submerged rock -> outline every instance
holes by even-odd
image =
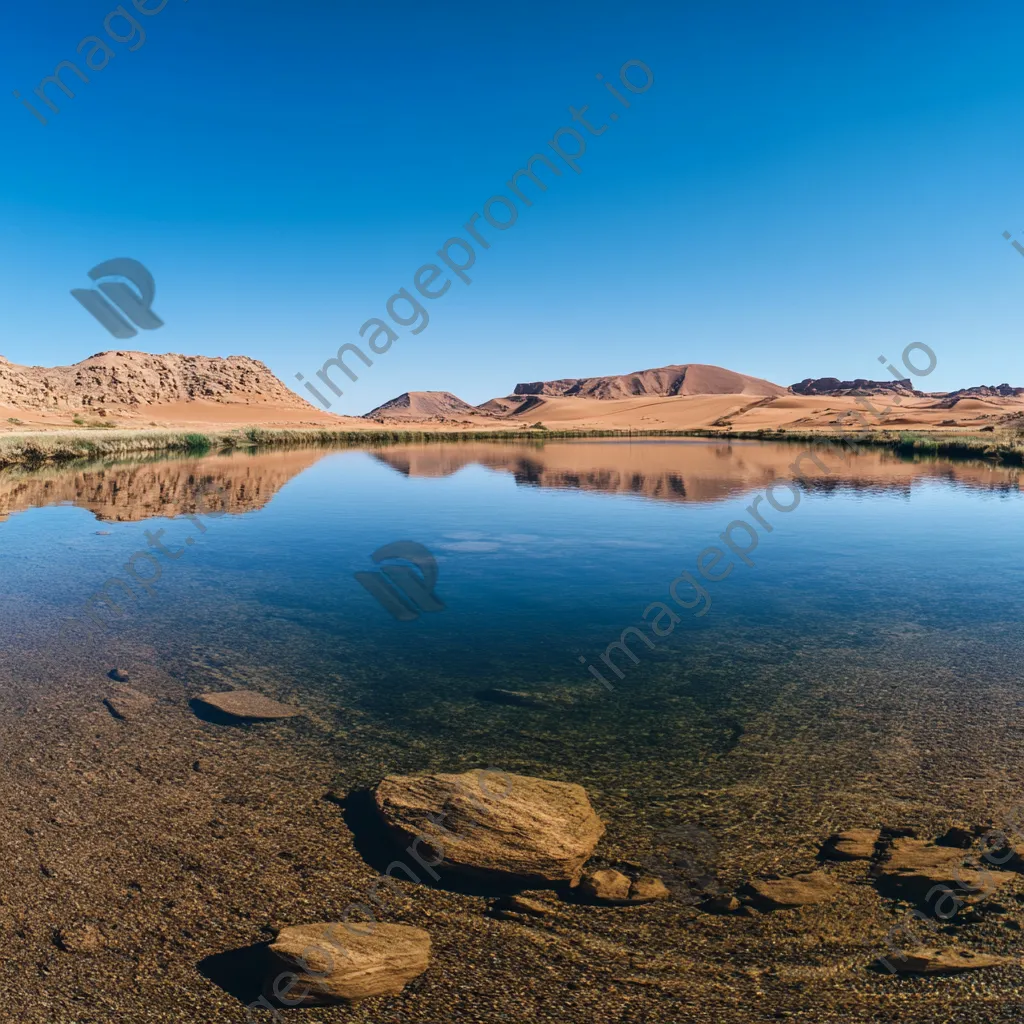
[[[598,902],[622,905],[647,903],[668,898],[671,893],[660,879],[652,876],[646,876],[633,880],[615,869],[604,869],[585,875],[582,880],[579,887],[581,894]]]
[[[876,847],[880,840],[880,831],[876,829],[854,829],[834,834],[826,843],[822,850],[822,856],[827,859],[838,860],[845,860],[872,859],[875,853]]]
[[[992,893],[996,888],[1009,880],[1007,876],[996,873],[987,867],[981,871],[964,866],[965,850],[955,847],[941,846],[922,840],[902,838],[893,842],[888,858],[877,865],[877,886],[883,894],[917,902],[942,896],[932,891],[939,885],[953,891],[962,903],[976,903]]]
[[[747,884],[742,892],[757,909],[768,911],[794,908],[828,901],[836,895],[838,888],[834,880],[822,870],[774,879],[760,879]]]
[[[103,702],[108,709],[117,719],[130,720],[141,716],[155,704],[155,699],[128,686],[115,686]]]
[[[128,682],[130,677],[128,671],[115,667],[108,674],[109,678],[122,683]]]
[[[981,954],[965,949],[951,948],[946,950],[920,949],[886,958],[897,973],[956,973],[1019,962],[1015,958],[997,955]]]
[[[268,983],[271,987],[283,971],[295,972],[296,978],[287,991],[288,1004],[301,1006],[322,1005],[344,1001],[349,1002],[375,996],[400,994],[405,985],[427,969],[431,944],[429,933],[420,928],[383,923],[365,924],[333,922],[284,927],[269,948],[275,959]]]
[[[623,903],[628,902],[631,881],[629,877],[613,869],[604,869],[585,875],[582,880],[579,887],[581,894],[589,898],[603,902],[616,903]]]
[[[433,774],[386,777],[375,790],[375,804],[383,821],[405,844],[419,841],[435,849],[434,859],[449,870],[474,874],[502,876],[521,881],[576,885],[583,867],[605,830],[591,805],[582,786],[499,772],[473,771],[460,774]]]
[[[519,895],[510,895],[497,899],[492,906],[491,911],[501,918],[508,918],[517,915],[525,915],[535,917],[549,917],[554,915],[554,910],[545,903]]]
[[[54,936],[55,941],[59,948],[68,953],[89,954],[97,952],[104,948],[106,941],[101,931],[95,925],[89,924],[64,927],[57,931]]]
[[[652,876],[644,876],[632,882],[629,893],[629,903],[647,903],[669,898],[671,894],[669,890],[660,879]]]
[[[229,691],[203,694],[195,698],[197,702],[238,719],[259,720],[274,720],[295,717],[302,714],[300,709],[271,699],[255,691],[238,689]]]
[[[706,900],[700,904],[700,909],[706,913],[719,914],[729,914],[739,912],[742,908],[742,904],[735,896],[729,895],[719,895]]]

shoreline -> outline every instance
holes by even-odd
[[[21,433],[0,436],[0,468],[19,465],[34,466],[85,459],[162,452],[199,455],[219,451],[281,447],[329,446],[344,447],[383,446],[395,444],[526,440],[530,442],[567,439],[684,437],[726,440],[746,440],[803,443],[849,442],[852,437],[857,445],[890,450],[899,455],[983,460],[1009,466],[1024,465],[1024,441],[1016,441],[1005,435],[955,434],[921,431],[878,431],[862,432],[761,430],[747,431],[697,429],[683,430],[598,430],[580,429],[460,430],[385,429],[345,430],[266,428],[251,427],[219,431],[114,430],[100,434],[89,430]]]

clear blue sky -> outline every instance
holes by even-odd
[[[567,169],[506,233],[488,230],[468,287],[458,280],[429,307],[430,325],[417,336],[408,331],[335,401],[332,411],[359,413],[407,389],[448,389],[474,403],[509,391],[517,381],[619,372],[677,362],[711,362],[787,384],[809,375],[879,376],[878,354],[894,357],[911,341],[925,341],[940,357],[929,388],[1024,381],[1024,260],[1000,235],[1005,228],[1024,241],[1024,76],[1013,45],[1024,36],[1024,8],[1014,2],[755,2],[428,4],[359,5],[333,0],[173,0],[149,18],[125,3],[147,33],[145,43],[108,41],[116,56],[86,84],[66,74],[75,93],[43,127],[10,92],[31,93],[89,35],[102,35],[111,0],[49,0],[44,4],[9,4],[0,12],[3,94],[1,353],[19,364],[62,365],[109,348],[255,356],[295,388],[359,331],[440,247],[525,163],[584,103],[607,132],[589,139],[578,176]],[[121,255],[141,260],[155,276],[161,329],[117,343],[69,296],[93,265]],[[636,58],[651,66],[655,84],[624,110],[594,75],[617,83],[620,65]]]

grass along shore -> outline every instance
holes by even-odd
[[[196,455],[236,449],[319,446],[350,447],[384,446],[393,444],[525,440],[534,442],[553,439],[621,437],[688,437],[727,440],[762,440],[806,444],[840,439],[840,435],[827,431],[756,430],[745,431],[705,429],[689,430],[551,430],[544,428],[483,431],[435,431],[370,428],[363,430],[287,429],[244,428],[225,431],[191,432],[163,430],[123,430],[16,433],[0,436],[0,466],[27,465],[162,452]],[[864,446],[889,449],[900,455],[982,459],[1006,465],[1024,465],[1024,437],[1015,431],[961,433],[876,431],[842,435]]]

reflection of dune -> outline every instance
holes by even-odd
[[[0,473],[0,519],[32,507],[69,503],[89,510],[101,521],[140,521],[148,518],[221,511],[240,513],[263,507],[284,484],[324,456],[326,450],[309,449],[255,454],[215,455],[193,458],[66,468],[51,467],[38,471],[10,470]]]
[[[464,443],[405,446],[374,450],[375,457],[403,474],[418,477],[443,477],[472,464],[512,474],[520,485],[639,495],[661,501],[716,501],[762,488],[776,478],[793,478],[792,464],[806,448],[798,444],[743,441],[665,441],[653,439],[597,439],[582,441],[553,441],[542,444],[508,444]],[[877,488],[904,492],[917,482],[933,479],[986,490],[1018,490],[1020,470],[981,463],[910,462],[882,449],[864,449],[857,455],[829,453],[820,456],[829,473],[824,473],[806,458],[802,465],[810,487],[820,490]]]

